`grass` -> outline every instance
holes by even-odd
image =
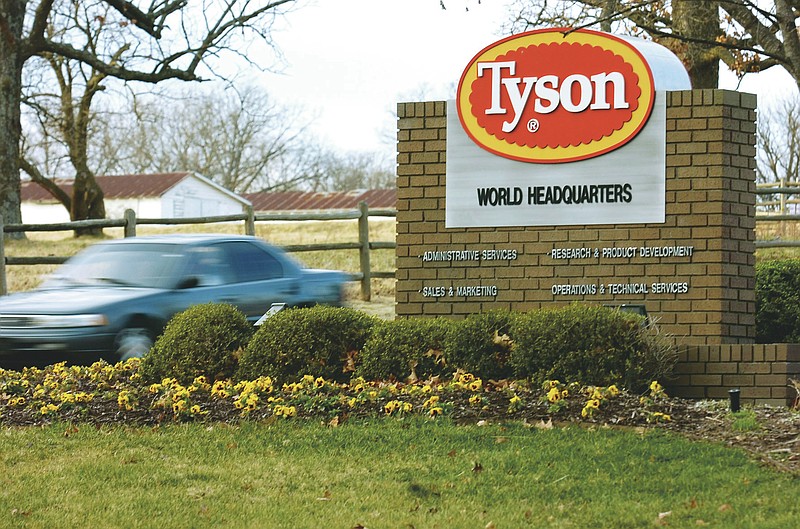
[[[742,453],[711,444],[693,443],[662,431],[561,428],[543,430],[516,424],[459,427],[445,420],[377,420],[331,428],[304,421],[207,425],[178,424],[153,428],[69,426],[61,423],[40,428],[7,428],[0,433],[0,527],[237,527],[301,528],[488,527],[644,527],[662,524],[677,527],[785,528],[799,525],[800,507],[794,500],[800,492],[799,481],[755,465]]]
[[[731,428],[736,431],[745,432],[756,431],[761,427],[757,419],[755,412],[751,409],[745,409],[731,414],[732,419]]]

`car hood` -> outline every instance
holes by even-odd
[[[149,288],[115,287],[101,286],[103,287],[82,287],[45,289],[13,294],[5,297],[0,297],[0,314],[72,314],[89,312],[123,301],[129,301],[148,296],[160,290]]]

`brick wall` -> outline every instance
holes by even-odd
[[[755,96],[730,91],[700,90],[668,93],[667,114],[666,223],[660,224],[610,225],[509,228],[445,228],[446,106],[444,102],[406,103],[398,104],[397,261],[396,309],[399,317],[424,316],[458,317],[495,308],[525,311],[579,301],[613,305],[631,304],[644,305],[666,332],[698,344],[753,343],[755,333],[754,300],[754,216]],[[680,246],[693,247],[691,257],[637,257],[616,259],[554,259],[547,253],[556,248],[598,248]],[[686,283],[688,293],[612,294],[573,295],[553,294],[553,286],[581,281],[599,285],[620,284]],[[506,261],[424,262],[421,257],[426,251],[515,249],[518,258]],[[429,289],[478,285],[496,287],[496,296],[434,296]]]
[[[445,189],[447,121],[445,102],[400,103],[398,107],[397,230],[396,314],[400,317],[460,317],[492,309],[527,310],[563,305],[578,301],[611,305],[642,305],[682,347],[677,379],[670,387],[674,394],[690,397],[725,398],[729,389],[741,387],[743,401],[790,402],[795,392],[787,387],[787,379],[800,373],[800,357],[795,345],[753,345],[755,334],[754,256],[755,244],[755,96],[731,91],[694,90],[667,93],[666,223],[656,224],[501,228],[445,228]],[[691,246],[692,256],[607,259],[553,259],[548,253],[555,248]],[[556,295],[552,286],[581,281],[603,285],[621,283],[687,283],[688,292],[677,293]],[[421,258],[427,251],[515,249],[518,258],[494,263],[484,261],[426,262]],[[496,287],[496,295],[438,296],[437,290],[479,285]]]
[[[789,384],[789,379],[800,380],[800,344],[727,344],[723,345],[684,345],[679,347],[679,360],[676,370],[676,379],[667,384],[667,394],[688,398],[728,399],[729,389],[741,389],[741,402],[780,405],[792,405],[799,394]]]

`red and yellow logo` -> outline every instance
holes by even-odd
[[[650,117],[655,94],[652,72],[640,52],[628,42],[609,34],[588,30],[547,29],[528,32],[503,39],[487,47],[475,56],[464,71],[458,87],[457,102],[459,117],[465,131],[481,147],[497,155],[520,161],[543,163],[560,163],[592,158],[620,147],[635,137]]]

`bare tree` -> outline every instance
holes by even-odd
[[[107,114],[102,131],[98,134],[92,150],[97,165],[104,164],[107,173],[141,173],[183,170],[196,171],[235,192],[243,193],[258,189],[290,184],[293,176],[285,174],[283,161],[295,151],[304,147],[305,126],[300,110],[276,103],[263,89],[252,86],[237,90],[229,86],[227,90],[220,88],[168,96],[135,98],[130,114]]]
[[[317,169],[318,177],[308,181],[313,184],[312,190],[319,191],[347,191],[359,189],[377,189],[395,187],[395,168],[377,153],[335,153],[330,151],[319,156]]]
[[[800,180],[800,96],[793,95],[759,111],[758,131],[757,136],[759,148],[757,154],[757,167],[756,174],[758,183],[780,183],[788,187],[797,187]],[[759,195],[759,201],[776,203],[780,197],[776,195]],[[793,200],[793,195],[784,195],[784,199]],[[774,203],[772,209],[777,209]]]
[[[135,81],[154,84],[169,80],[193,81],[199,79],[210,58],[218,58],[228,52],[235,53],[240,44],[256,39],[270,44],[270,24],[276,15],[294,0],[203,0],[202,5],[181,0],[89,0],[82,2],[67,0],[0,0],[0,215],[8,222],[20,222],[20,172],[21,104],[23,97],[23,69],[33,58],[68,63],[80,63],[103,78],[114,78],[129,82]],[[94,40],[86,34],[89,24],[100,25],[100,37]],[[73,5],[80,9],[83,25],[74,24]]]
[[[800,37],[797,30],[800,6],[795,0],[517,0],[513,3],[508,29],[514,32],[545,26],[584,27],[597,27],[647,36],[673,50],[685,62],[694,88],[716,88],[718,83],[717,66],[720,60],[739,76],[777,66],[785,68],[800,86]]]

